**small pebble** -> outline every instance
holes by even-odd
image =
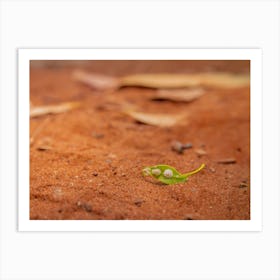
[[[113,159],[115,159],[117,156],[115,154],[111,153],[109,153],[108,156],[108,158]]]
[[[200,157],[206,155],[207,153],[205,150],[201,149],[196,149],[195,151],[198,156]]]
[[[41,151],[46,151],[51,149],[51,146],[40,146],[36,148],[38,149],[36,150]]]
[[[105,106],[103,105],[98,105],[94,108],[97,108],[95,109],[101,111],[105,110]]]
[[[144,201],[142,199],[138,199],[134,201],[134,204],[139,207],[141,206]]]
[[[44,151],[52,149],[51,142],[52,142],[51,138],[47,137],[41,139],[37,142],[39,142],[38,145],[37,150],[42,151]]]
[[[201,219],[200,215],[193,213],[195,214],[186,214],[186,216],[182,219],[187,220],[200,220]]]
[[[183,219],[185,220],[193,220],[193,217],[192,216],[188,216]]]
[[[99,139],[104,138],[104,134],[100,133],[97,133],[93,132],[92,135],[94,138]]]
[[[85,204],[87,203],[83,204],[83,207],[86,212],[92,212],[92,206],[89,204]]]
[[[245,182],[241,182],[239,186],[239,188],[245,188],[250,186]]]
[[[192,148],[192,144],[190,143],[182,144],[181,142],[177,141],[173,141],[171,144],[171,149],[176,152],[180,154],[182,154],[185,149],[187,149]]]
[[[184,149],[183,148],[183,144],[181,142],[177,141],[173,141],[171,144],[171,149],[176,152],[180,154],[182,154]]]
[[[91,205],[86,203],[82,203],[81,201],[78,201],[77,204],[78,207],[82,208],[87,212],[92,212],[92,206]]]
[[[92,176],[98,176],[98,173],[96,172],[91,173],[94,175]]]
[[[61,201],[63,197],[63,192],[61,188],[55,188],[53,191],[53,198],[57,201]]]
[[[187,144],[183,144],[183,149],[189,149],[193,147],[192,143],[185,143]]]

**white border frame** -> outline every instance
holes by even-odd
[[[262,125],[262,77],[262,61],[260,49],[18,49],[18,94],[19,98],[18,129],[19,140],[18,149],[19,154],[18,167],[19,174],[18,179],[19,184],[18,189],[18,231],[78,231],[123,231],[262,231]],[[118,221],[99,220],[29,220],[29,167],[29,74],[30,60],[145,60],[251,60],[251,66],[251,145],[251,201],[250,206],[251,220],[197,220],[187,221],[175,220],[171,221],[163,220],[116,220]]]

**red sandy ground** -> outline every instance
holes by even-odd
[[[31,100],[34,105],[56,104],[61,102],[78,101],[82,103],[81,107],[65,113],[34,118],[30,122],[30,135],[35,138],[30,150],[30,219],[205,219],[209,220],[250,219],[250,88],[230,90],[211,90],[200,98],[190,103],[175,103],[168,101],[151,101],[148,96],[153,93],[151,89],[137,88],[124,88],[116,92],[108,93],[97,92],[84,85],[78,83],[72,79],[73,70],[78,68],[75,64],[61,62],[43,67],[31,67]],[[100,61],[78,65],[80,69],[117,76],[135,73],[216,71],[249,72],[249,63],[245,61],[161,61],[149,62],[145,61],[109,62]],[[120,112],[118,104],[124,101],[134,103],[143,111],[153,113],[169,113],[188,112],[188,121],[172,128],[161,128],[137,123],[130,117]],[[163,185],[152,179],[144,179],[141,173],[141,168],[162,163],[173,166],[182,173],[190,171],[205,163],[207,168],[193,176],[185,183],[173,185]],[[194,147],[179,154],[171,150],[171,143],[174,139],[185,143],[191,142]],[[227,158],[236,158],[236,164],[220,164],[216,161]],[[208,154],[201,156],[197,156],[196,149],[204,149]],[[39,150],[43,146],[47,146],[47,150]]]

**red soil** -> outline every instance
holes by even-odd
[[[46,67],[31,65],[30,95],[33,106],[73,101],[81,101],[81,107],[65,113],[34,118],[30,119],[30,136],[34,138],[30,151],[30,219],[205,219],[209,220],[250,219],[250,89],[210,90],[200,98],[190,103],[175,103],[168,101],[150,101],[149,96],[153,90],[141,88],[124,88],[116,92],[97,92],[84,85],[78,83],[72,79],[73,70],[77,68],[75,64],[49,63]],[[99,61],[79,65],[79,69],[117,76],[135,73],[216,71],[249,72],[249,62],[245,61],[118,61]],[[130,117],[120,112],[118,104],[124,101],[134,103],[143,111],[153,113],[169,113],[188,112],[188,121],[170,128],[161,128],[137,123]],[[173,185],[163,185],[152,179],[143,178],[141,171],[143,167],[159,164],[168,164],[185,173],[199,167],[204,162],[207,168],[190,178],[187,182]],[[186,150],[182,155],[171,150],[171,142],[174,140],[193,144],[193,148]],[[221,164],[216,161],[227,158],[237,159],[235,164]],[[206,155],[199,156],[195,150],[202,149],[206,151]]]

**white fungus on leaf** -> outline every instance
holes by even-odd
[[[173,171],[170,169],[166,169],[163,174],[165,176],[163,177],[170,178],[173,176]]]
[[[159,176],[161,174],[161,170],[157,168],[156,169],[152,169],[152,174],[156,176]]]
[[[150,168],[146,167],[148,168],[143,169],[143,173],[146,177],[147,176],[151,174],[150,172]]]

